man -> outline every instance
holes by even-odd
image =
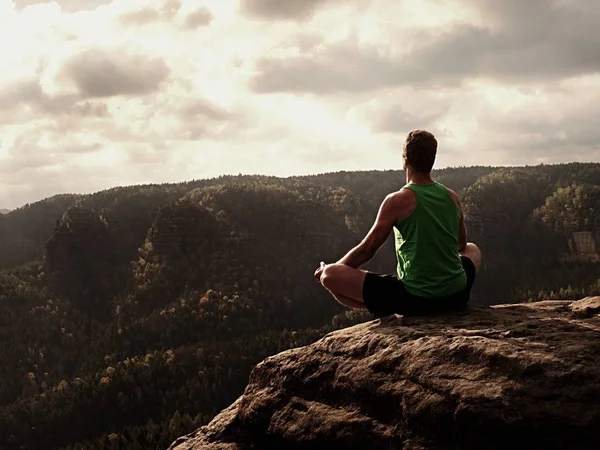
[[[375,222],[363,241],[336,263],[327,265],[322,261],[314,276],[341,303],[352,308],[367,309],[378,318],[393,314],[416,315],[464,308],[469,300],[472,286],[481,263],[481,253],[477,246],[466,241],[466,231],[461,203],[455,192],[432,180],[431,174],[437,151],[437,142],[433,134],[422,130],[413,130],[407,135],[403,150],[404,169],[406,173],[406,185],[397,192],[389,194],[381,205]],[[395,245],[398,264],[395,275],[382,275],[358,269],[372,258],[393,230],[395,235]]]

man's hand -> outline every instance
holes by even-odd
[[[323,271],[326,266],[326,265],[322,260],[320,263],[320,267],[315,271],[314,275],[317,281],[320,282],[320,281]]]

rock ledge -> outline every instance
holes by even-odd
[[[314,449],[319,448],[374,449],[504,449],[509,448],[600,449],[600,297],[589,297],[579,301],[551,301],[470,309],[464,313],[423,318],[389,317],[333,332],[312,345],[287,351],[266,359],[254,368],[244,394],[206,426],[174,442],[169,450]]]

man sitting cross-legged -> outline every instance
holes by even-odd
[[[321,264],[314,274],[324,287],[329,290],[340,303],[353,308],[367,309],[378,318],[393,314],[414,315],[461,309],[466,306],[481,260],[481,253],[477,246],[466,241],[466,230],[460,200],[455,192],[432,180],[431,173],[437,150],[437,141],[431,133],[421,130],[414,130],[409,133],[404,144],[403,155],[406,184],[402,189],[387,196],[381,205],[375,223],[363,241],[335,264]],[[393,230],[395,235],[395,245],[398,264],[395,275],[382,275],[359,269],[363,264],[368,263]]]

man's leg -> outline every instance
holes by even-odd
[[[339,294],[334,294],[330,291],[329,291],[339,303],[345,306],[355,309],[367,309],[366,305],[361,301],[354,300],[347,297],[342,296]]]
[[[465,249],[461,252],[459,252],[460,256],[466,256],[472,260],[476,268],[477,272],[479,271],[481,264],[482,257],[480,249],[473,243],[467,243]]]
[[[332,264],[325,268],[321,276],[321,283],[336,299],[340,303],[351,308],[362,309],[367,309],[363,302],[362,293],[364,281],[366,273],[365,271],[340,264]]]

